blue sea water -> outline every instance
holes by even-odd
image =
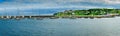
[[[95,19],[97,18],[93,19],[86,19],[82,18],[76,19],[45,19],[41,20],[27,19],[23,19],[19,20],[11,19],[10,20],[0,19],[0,36],[120,36],[120,18],[118,17],[116,18],[107,18]]]

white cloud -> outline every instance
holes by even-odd
[[[101,4],[105,3],[106,4],[107,2],[108,5],[111,4],[120,4],[120,1],[118,0],[110,1],[112,0],[12,0],[12,2],[5,2],[0,4],[1,5],[0,10],[1,11],[3,11],[3,9],[10,10],[18,10],[19,7],[19,10],[23,10],[36,9],[44,9],[57,8],[115,8],[111,6],[109,6],[102,7],[102,5],[100,6],[94,6],[90,4],[89,5],[91,6],[88,6],[83,4],[79,4],[79,1],[80,2],[84,2],[97,3],[101,3]],[[74,5],[75,4],[70,4],[71,3],[75,3],[78,2],[78,4]],[[63,5],[65,4],[69,4],[71,5]],[[27,2],[29,3],[26,3]]]
[[[120,0],[103,0],[106,2],[104,3],[111,4],[120,4]]]
[[[112,3],[116,4],[120,4],[120,0],[6,0],[9,1],[19,3],[27,3],[25,2],[30,3],[36,3],[34,2],[39,3],[45,3],[54,2],[52,3],[56,2],[61,3],[74,2],[95,2],[99,3],[97,2],[107,3],[111,3],[112,5]]]
[[[35,5],[30,4],[28,5],[16,6],[11,6],[0,8],[0,11],[6,11],[7,9],[7,11],[20,10],[25,10],[38,9],[45,9],[58,8],[114,8],[112,7],[106,7],[94,6],[84,6],[80,5],[82,6],[76,5],[69,5],[63,6],[55,4],[57,5],[53,4],[54,5],[49,4],[51,5],[43,4],[33,4]]]

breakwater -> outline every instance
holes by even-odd
[[[116,16],[120,16],[120,15],[102,15],[90,16],[60,16],[48,15],[41,15],[37,16],[0,16],[0,19],[22,19],[26,18],[31,19],[42,19],[47,18],[51,19],[64,18],[73,18],[71,19],[80,18],[93,18],[91,19],[96,18],[112,18]]]
[[[45,16],[0,16],[0,19],[25,19],[23,18],[32,19],[38,19],[49,18],[53,18],[55,17],[51,15],[47,15]]]

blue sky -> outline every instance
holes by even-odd
[[[67,8],[78,8],[83,9],[96,8],[120,8],[120,0],[0,0],[0,12],[4,12],[7,11],[5,12],[17,11],[26,11],[36,9],[54,9]],[[18,9],[19,9],[20,10],[18,10]]]

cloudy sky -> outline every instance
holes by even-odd
[[[7,10],[8,11],[19,11],[17,9],[21,10],[25,10],[38,9],[55,9],[58,8],[56,9],[61,8],[79,8],[83,9],[83,8],[87,9],[92,8],[120,8],[120,0],[0,0],[0,12],[3,12]]]

